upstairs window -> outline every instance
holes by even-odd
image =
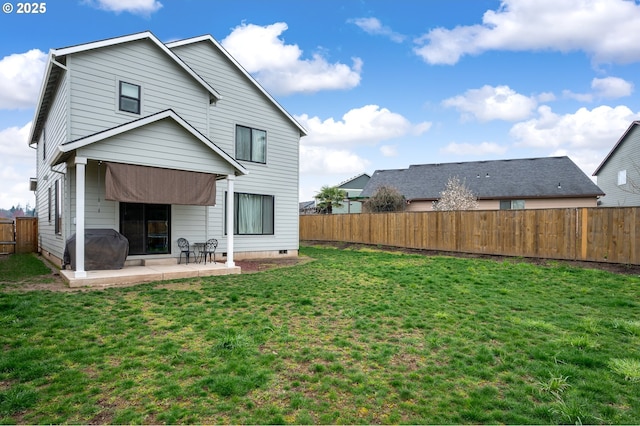
[[[236,126],[236,159],[260,163],[266,163],[266,131],[240,126]]]
[[[627,182],[627,173],[626,169],[624,170],[620,170],[618,173],[617,185],[620,186],[625,185]]]
[[[140,110],[141,96],[140,86],[122,81],[120,81],[119,90],[119,109],[122,111],[138,114],[140,114]]]

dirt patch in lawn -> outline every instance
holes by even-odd
[[[255,273],[278,268],[294,266],[306,263],[312,260],[311,258],[304,256],[297,256],[299,257],[283,258],[275,258],[253,259],[237,260],[235,261],[236,265],[241,267],[242,273]]]

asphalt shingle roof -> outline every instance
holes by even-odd
[[[407,169],[377,170],[371,177],[360,196],[371,197],[379,187],[384,185],[395,187],[409,200],[437,200],[450,177],[458,177],[473,193],[479,199],[563,198],[601,196],[605,193],[566,156],[553,157],[450,163],[434,164],[412,165]]]

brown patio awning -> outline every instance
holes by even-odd
[[[106,189],[105,199],[126,202],[159,204],[198,205],[205,206],[215,206],[216,190],[216,175],[204,173],[116,163],[106,163],[105,191]]]

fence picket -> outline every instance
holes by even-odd
[[[300,240],[339,241],[441,251],[518,256],[633,264],[640,264],[639,207],[601,207],[556,209],[436,212],[371,213],[323,215],[301,215],[300,220]]]

